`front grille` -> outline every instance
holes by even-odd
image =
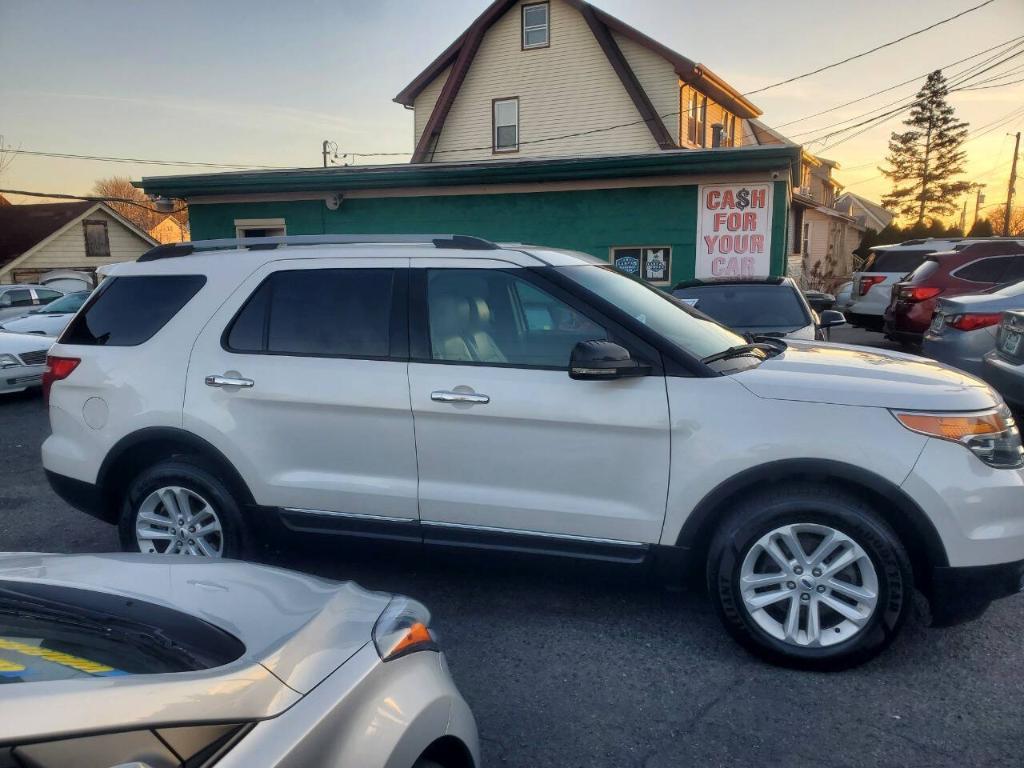
[[[38,351],[21,354],[19,357],[24,365],[29,366],[33,366],[45,364],[47,356],[47,349]]]

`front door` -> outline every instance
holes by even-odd
[[[436,260],[412,260],[413,321],[413,358],[408,371],[416,430],[421,520],[426,540],[457,532],[467,538],[506,533],[571,541],[657,543],[664,520],[669,471],[669,418],[663,375],[608,381],[576,381],[567,372],[571,350],[578,341],[610,338],[621,343],[619,332],[581,302],[545,280],[542,274],[493,262],[448,259],[441,268]]]
[[[407,259],[379,258],[296,259],[274,262],[248,278],[209,322],[193,349],[188,374],[183,426],[217,446],[243,475],[258,504],[286,509],[285,518],[299,528],[345,527],[346,522],[371,518],[378,523],[415,522],[417,517],[415,448],[407,378]]]

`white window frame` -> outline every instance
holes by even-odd
[[[510,153],[519,151],[520,135],[520,124],[519,97],[505,97],[492,100],[492,153]],[[503,147],[498,147],[498,105],[512,102],[515,106],[515,143],[513,146]],[[503,124],[504,127],[512,124]]]
[[[550,43],[550,2],[538,2],[536,3],[527,3],[522,6],[521,31],[521,46],[522,50],[526,50],[549,47]],[[541,25],[536,24],[528,26],[526,22],[527,9],[540,6],[545,6],[545,22]],[[543,29],[545,33],[544,42],[527,44],[527,35],[528,31],[534,31],[539,29]]]
[[[281,236],[287,236],[287,228],[284,218],[264,218],[262,219],[235,219],[234,222],[236,238],[242,238],[247,237],[246,231],[252,229],[264,229],[277,228],[281,229]]]

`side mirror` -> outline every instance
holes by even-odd
[[[650,366],[633,359],[627,349],[612,342],[601,340],[591,340],[577,343],[572,352],[569,367],[569,378],[580,380],[602,380],[643,376],[650,373]]]
[[[825,310],[820,313],[820,318],[818,324],[819,328],[826,329],[839,326],[846,324],[846,319],[844,313],[834,310]]]

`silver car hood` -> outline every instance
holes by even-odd
[[[0,353],[22,354],[28,352],[47,350],[53,345],[56,339],[52,337],[21,333],[0,331]]]
[[[290,571],[242,562],[134,554],[84,555],[0,554],[0,580],[30,582],[99,591],[148,601],[201,618],[240,639],[247,649],[241,658],[224,666],[191,672],[29,683],[6,686],[0,708],[0,741],[8,734],[45,736],[52,729],[45,711],[66,694],[84,694],[94,705],[81,712],[83,730],[126,723],[250,719],[268,717],[285,710],[372,640],[372,628],[392,596],[368,591],[350,582],[333,582]],[[145,692],[151,707],[139,709],[139,697]]]
[[[918,410],[956,410],[969,411],[987,409],[999,403],[988,384],[963,372],[920,357],[902,353],[876,350],[844,344],[816,343],[787,340],[788,346],[785,352],[762,362],[759,366],[732,376],[754,394],[761,398],[858,406],[869,406]]]

